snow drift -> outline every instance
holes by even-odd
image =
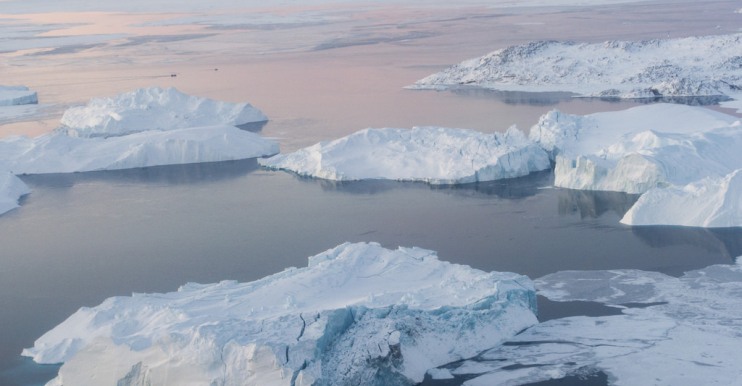
[[[270,168],[289,170],[302,175],[334,180],[386,179],[405,181],[423,181],[434,184],[450,184],[492,180],[524,176],[534,171],[547,170],[551,166],[547,154],[513,127],[505,133],[486,134],[468,130],[433,127],[416,127],[411,129],[366,129],[336,140],[319,143],[289,154],[280,154],[268,159],[258,160],[262,165]]]
[[[18,200],[24,195],[30,193],[29,189],[19,178],[12,174],[7,172],[0,172],[0,214],[4,213],[18,207]]]
[[[737,94],[742,86],[742,57],[740,53],[742,34],[639,41],[610,41],[596,44],[568,42],[542,41],[508,47],[478,58],[467,60],[416,82],[412,88],[443,88],[460,85],[471,85],[490,89],[533,92],[556,91],[572,92],[585,96],[625,98],[639,98],[665,96],[720,96]]]
[[[248,103],[228,103],[184,94],[173,88],[162,89],[157,87],[140,89],[108,98],[92,98],[86,106],[74,107],[66,110],[61,120],[62,129],[70,136],[85,137],[104,137],[119,136],[144,131],[163,131],[202,126],[229,125],[237,126],[249,123],[266,121],[268,117]]]
[[[0,106],[8,106],[30,104],[38,104],[37,93],[28,89],[26,86],[0,86]]]
[[[434,252],[417,248],[384,249],[377,244],[346,244],[311,257],[306,268],[292,268],[250,283],[227,281],[209,285],[187,284],[175,292],[110,298],[94,308],[83,308],[37,340],[33,346],[22,353],[40,363],[64,363],[52,384],[96,385],[105,384],[132,385],[162,384],[199,385],[217,384],[224,385],[410,385],[420,382],[428,369],[474,355],[484,349],[495,346],[535,322],[535,294],[531,281],[523,276],[511,273],[486,273],[469,267],[439,261]]]

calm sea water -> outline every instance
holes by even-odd
[[[667,227],[624,227],[617,222],[637,197],[623,194],[580,192],[550,188],[553,176],[545,172],[520,179],[452,187],[434,187],[419,183],[378,182],[335,183],[259,169],[255,160],[163,167],[121,171],[22,177],[34,192],[23,199],[21,208],[0,217],[0,386],[41,385],[56,374],[57,366],[39,366],[19,356],[21,350],[80,307],[97,305],[106,297],[142,292],[172,291],[188,281],[206,283],[229,279],[251,281],[293,266],[305,266],[307,257],[347,241],[376,241],[387,247],[417,246],[438,251],[440,258],[486,270],[512,271],[535,277],[561,270],[632,268],[676,274],[713,264],[729,263],[742,253],[742,229],[709,230]],[[447,65],[514,43],[540,39],[601,40],[647,38],[736,31],[733,0],[683,4],[668,10],[662,2],[612,7],[527,10],[466,9],[454,10],[400,8],[364,9],[361,17],[353,7],[311,10],[343,19],[296,26],[209,28],[195,32],[180,24],[185,40],[162,38],[163,30],[141,31],[129,26],[125,33],[141,33],[126,44],[71,47],[48,54],[0,54],[7,63],[2,75],[38,90],[42,101],[61,111],[66,105],[143,86],[175,86],[186,92],[228,100],[252,102],[272,119],[260,133],[280,140],[283,152],[368,127],[405,127],[427,125],[471,128],[489,132],[503,130],[513,124],[526,129],[552,107],[575,113],[625,109],[637,103],[577,99],[561,96],[476,91],[438,92],[403,90],[404,86]],[[53,129],[58,118],[2,125],[0,136],[19,133],[36,134]],[[596,311],[592,305],[555,306],[544,301],[542,319]],[[143,15],[100,15],[97,22],[112,19],[111,27],[142,21]],[[74,15],[63,15],[69,23],[79,22]],[[63,21],[50,16],[46,23]]]

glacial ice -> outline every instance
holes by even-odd
[[[467,60],[416,82],[412,88],[442,88],[461,85],[471,85],[490,89],[533,92],[556,91],[572,92],[585,96],[621,98],[652,98],[660,96],[734,96],[742,85],[742,57],[740,53],[742,34],[725,35],[639,41],[609,41],[602,43],[586,43],[542,41],[508,47],[478,58]]]
[[[523,176],[535,171],[548,169],[551,165],[548,156],[540,147],[529,141],[523,133],[513,127],[505,133],[486,134],[468,130],[433,127],[416,127],[411,129],[384,128],[380,129],[366,129],[336,140],[316,144],[289,154],[280,154],[271,158],[259,160],[260,164],[268,168],[289,170],[301,175],[333,180],[387,179],[405,181],[423,181],[433,184],[451,184],[493,180]]]
[[[742,156],[736,149],[742,142],[742,129],[738,118],[700,107],[665,104],[658,104],[636,107],[622,111],[591,114],[584,116],[572,115],[554,111],[542,116],[538,124],[531,129],[530,138],[549,151],[555,161],[555,186],[572,189],[619,191],[630,193],[641,193],[656,187],[687,184],[707,176],[723,176],[738,168],[742,168]]]
[[[83,137],[107,137],[118,136],[145,131],[162,131],[204,126],[225,125],[237,126],[249,123],[267,121],[267,117],[259,110],[248,103],[228,103],[184,94],[174,88],[163,89],[155,87],[139,89],[112,97],[91,99],[86,106],[72,107],[65,112],[61,120],[62,129],[70,136]]]
[[[517,385],[603,370],[612,385],[737,385],[742,377],[742,371],[737,360],[742,337],[738,327],[742,316],[739,300],[742,296],[742,266],[738,264],[716,265],[686,273],[678,278],[654,272],[631,270],[587,271],[561,271],[535,280],[538,293],[554,301],[588,301],[599,302],[621,309],[622,315],[594,317],[577,316],[551,320],[532,327],[503,344],[485,352],[474,361],[466,361],[449,370],[452,374],[477,376],[463,383],[468,386],[487,385]]]
[[[0,107],[5,106],[9,106],[29,104],[38,104],[37,93],[24,86],[0,86]]]
[[[24,195],[30,193],[30,189],[16,176],[8,172],[0,172],[0,214],[2,214],[18,207],[18,200]]]
[[[468,357],[495,346],[535,323],[535,291],[528,277],[510,273],[486,272],[438,260],[435,252],[418,248],[385,249],[377,244],[347,243],[311,257],[306,268],[292,268],[250,283],[228,281],[212,284],[187,284],[175,292],[159,294],[135,294],[130,297],[114,297],[93,308],[82,308],[62,323],[41,337],[22,353],[40,363],[64,363],[57,378],[48,385],[147,385],[151,384],[210,385],[409,385],[421,382],[428,369]]]
[[[62,119],[63,126],[51,133],[34,138],[12,137],[0,140],[0,151],[4,156],[0,161],[0,169],[18,174],[63,173],[121,169],[173,164],[225,161],[272,155],[279,152],[277,143],[232,125],[266,119],[260,111],[245,103],[233,104],[188,96],[173,89],[150,88],[138,90],[112,98],[93,99],[86,107],[75,107],[66,111]]]

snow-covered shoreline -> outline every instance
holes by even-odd
[[[34,346],[23,352],[39,363],[63,363],[58,378],[49,385],[155,384],[202,385],[206,384],[317,385],[410,385],[421,382],[428,369],[475,355],[481,351],[495,346],[536,322],[534,287],[527,277],[511,273],[486,272],[438,260],[435,252],[418,248],[385,249],[377,244],[347,243],[311,257],[306,268],[292,268],[250,283],[228,281],[212,284],[187,284],[175,292],[110,298],[97,307],[82,309],[37,340]]]
[[[451,86],[468,85],[503,91],[545,92],[550,91],[572,92],[584,96],[620,98],[654,98],[660,96],[717,96],[724,95],[736,98],[742,86],[742,57],[739,50],[742,34],[639,41],[607,41],[603,43],[588,43],[541,41],[501,49],[481,57],[467,60],[418,81],[409,88],[422,89],[444,89]]]

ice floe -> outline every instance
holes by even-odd
[[[515,127],[504,133],[487,134],[468,130],[433,127],[416,127],[411,129],[386,128],[382,129],[366,129],[336,140],[316,144],[289,154],[282,154],[266,159],[258,160],[262,165],[270,168],[289,170],[301,175],[333,180],[384,179],[406,181],[423,181],[433,184],[451,184],[493,180],[523,176],[535,171],[549,169],[550,163],[548,155]]]
[[[34,104],[38,103],[37,93],[24,86],[0,86],[0,107],[5,106],[9,106],[29,104]]]
[[[149,88],[123,94],[117,97],[94,99],[87,106],[68,109],[62,120],[63,126],[51,133],[34,138],[12,137],[0,140],[0,151],[4,156],[0,161],[0,169],[20,174],[62,173],[133,168],[161,165],[224,161],[272,155],[278,153],[278,143],[232,125],[265,120],[265,116],[258,110],[246,103],[238,104],[226,103],[185,95],[174,89]]]
[[[19,206],[18,201],[23,195],[30,193],[30,189],[19,178],[12,174],[7,172],[0,172],[0,215]]]
[[[61,120],[62,129],[67,131],[68,135],[82,137],[107,137],[124,135],[144,131],[163,131],[202,126],[225,125],[237,126],[250,123],[267,121],[267,117],[259,110],[248,103],[230,103],[185,94],[173,88],[163,89],[155,87],[140,89],[113,97],[91,99],[87,105],[67,109]]]
[[[433,251],[416,248],[385,249],[377,244],[347,243],[309,258],[308,267],[290,269],[250,283],[228,281],[212,284],[187,284],[175,292],[110,298],[94,308],[82,308],[36,341],[34,346],[22,353],[40,363],[64,363],[52,385],[149,384],[218,385],[409,385],[421,382],[427,370],[460,359],[470,357],[485,349],[496,346],[523,329],[536,323],[534,287],[527,277],[511,273],[486,272],[440,261]]]
[[[505,343],[449,370],[454,375],[478,375],[463,384],[470,386],[479,385],[517,385],[597,371],[605,372],[611,385],[637,385],[642,384],[665,385],[724,385],[739,384],[742,374],[737,358],[742,336],[738,328],[742,315],[739,300],[742,295],[742,266],[734,264],[711,266],[700,270],[688,272],[678,278],[659,273],[633,270],[589,271],[562,271],[535,280],[538,293],[554,301],[586,301],[601,302],[623,310],[621,315],[594,317],[581,316],[550,320],[532,327]]]
[[[665,96],[718,96],[734,94],[742,87],[742,57],[740,53],[742,34],[639,41],[609,41],[602,43],[586,43],[542,41],[508,47],[478,58],[467,60],[416,82],[412,88],[445,88],[450,86],[471,85],[490,89],[533,92],[556,91],[572,92],[585,96],[625,98],[639,98]]]

